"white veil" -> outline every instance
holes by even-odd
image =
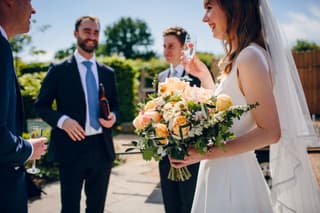
[[[271,194],[275,212],[287,213],[291,212],[304,213],[320,213],[320,193],[319,188],[312,170],[310,161],[307,154],[306,147],[311,146],[319,146],[319,140],[316,136],[310,116],[303,90],[291,52],[275,18],[274,18],[269,5],[268,0],[260,0],[260,11],[263,33],[266,43],[267,50],[271,57],[272,64],[271,69],[274,93],[281,126],[281,138],[279,143],[271,146],[270,157],[270,163],[272,179],[272,187]]]

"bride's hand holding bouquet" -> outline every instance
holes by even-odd
[[[169,156],[170,165],[174,168],[179,169],[190,165],[193,164],[200,162],[202,160],[206,159],[205,157],[205,153],[202,154],[196,151],[196,149],[192,147],[190,147],[188,151],[188,154],[183,158],[185,159],[180,160],[173,158]]]

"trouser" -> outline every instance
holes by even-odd
[[[24,167],[0,166],[0,213],[28,213],[27,204],[27,195],[25,175],[25,171]]]
[[[86,138],[86,143],[90,143],[90,147],[80,155],[78,159],[71,164],[60,164],[59,169],[60,173],[61,193],[61,202],[62,206],[61,213],[80,213],[80,208],[81,192],[84,184],[84,190],[86,197],[86,213],[103,213],[104,209],[108,185],[112,166],[112,162],[107,162],[102,142],[103,140],[102,135],[97,136],[90,136]]]
[[[162,195],[166,213],[190,213],[191,211],[197,179],[199,166],[199,163],[188,166],[189,171],[192,175],[190,179],[183,182],[172,181],[168,179],[168,175],[170,168],[170,164],[167,156],[159,162],[159,167],[161,187]]]

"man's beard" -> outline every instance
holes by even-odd
[[[96,44],[93,47],[89,46],[86,45],[86,42],[90,39],[82,40],[80,37],[77,42],[79,47],[83,50],[88,53],[93,53],[97,47],[98,45],[99,44],[95,41],[92,41]]]

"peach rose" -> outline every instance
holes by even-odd
[[[162,82],[160,84],[159,82],[158,89],[158,93],[159,95],[163,95],[163,94],[167,93],[167,84],[166,84]]]
[[[224,94],[221,94],[217,96],[216,106],[218,111],[222,111],[227,109],[233,105],[232,100],[233,99],[229,96]]]
[[[157,125],[156,123],[155,129],[155,133],[157,137],[160,137],[167,138],[169,134],[169,132],[166,126],[166,125],[159,123]],[[167,139],[161,139],[163,140],[159,140],[159,141],[161,144],[165,144],[167,143]]]
[[[187,124],[188,124],[186,117],[182,115],[175,117],[173,121],[172,130],[173,134],[177,136],[180,136],[180,130],[180,126],[185,126]],[[183,127],[181,130],[182,130],[182,134],[183,136],[187,136],[189,131],[189,126],[185,127]]]
[[[148,110],[150,111],[145,111],[142,117],[142,119],[144,123],[148,123],[152,121],[151,120],[155,123],[159,123],[161,120],[161,114],[159,112],[152,110]]]
[[[169,78],[166,78],[165,82],[163,82],[159,83],[158,88],[158,93],[161,95],[167,95],[165,94],[171,95],[176,93],[176,91],[183,91],[187,86],[188,88],[189,84],[188,82],[181,81],[179,78],[173,77]]]
[[[144,123],[143,122],[142,117],[142,113],[138,113],[140,114],[133,120],[133,126],[137,129],[144,129],[146,124]]]
[[[182,95],[184,99],[188,101],[190,100],[196,102],[209,103],[211,98],[213,97],[215,91],[207,89],[200,87],[191,87],[189,86],[185,88]]]

